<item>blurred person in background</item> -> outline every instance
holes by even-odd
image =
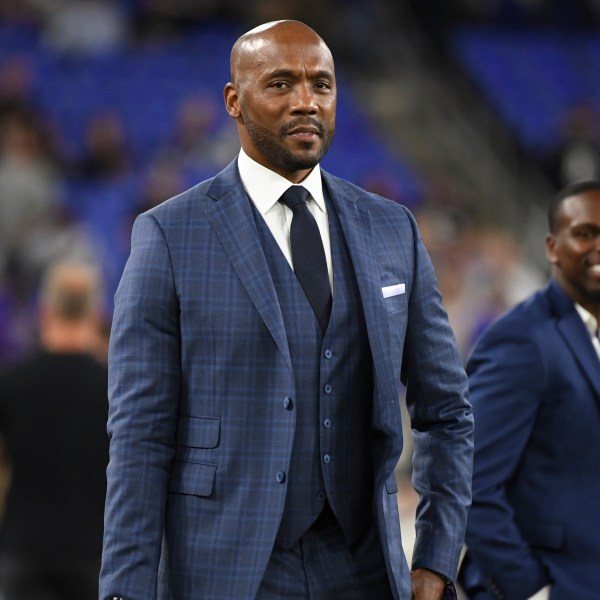
[[[32,63],[31,59],[23,54],[16,53],[4,58],[3,64],[0,65],[0,122],[7,116],[16,111],[25,109],[31,107],[32,101],[34,76]]]
[[[43,28],[42,40],[50,48],[59,53],[73,56],[100,54],[117,50],[124,46],[129,37],[129,24],[124,4],[117,0],[26,0],[26,4],[35,12]]]
[[[510,600],[597,600],[600,592],[600,514],[597,507],[600,494],[600,347],[597,330],[600,319],[600,180],[588,180],[565,187],[550,205],[546,251],[554,273],[549,285],[509,311],[492,325],[479,340],[467,364],[476,427],[472,506],[467,526],[467,552],[459,578],[470,600],[490,600],[501,597]]]
[[[17,242],[20,233],[31,221],[54,213],[60,206],[62,175],[47,144],[44,126],[40,115],[30,108],[20,106],[5,113],[0,121],[0,267],[12,245]]]
[[[65,214],[61,202],[61,193],[63,177],[48,139],[43,119],[39,113],[25,102],[18,101],[19,94],[8,93],[1,97],[7,100],[5,108],[0,114],[0,286],[10,307],[10,318],[2,323],[3,329],[0,335],[4,340],[8,338],[15,340],[13,353],[20,354],[22,349],[31,345],[35,327],[30,317],[30,298],[33,286],[39,284],[40,266],[45,265],[59,245],[64,245],[62,236],[51,252],[48,242],[52,239],[58,241],[54,234],[62,234]],[[44,248],[41,253],[37,252],[42,244]]]
[[[239,142],[234,128],[223,127],[216,113],[222,107],[207,95],[195,94],[185,96],[177,108],[174,130],[159,154],[159,159],[164,158],[176,162],[188,176],[205,177],[207,173],[213,173],[227,165],[235,156],[239,148]]]
[[[231,81],[224,89],[226,111],[236,122],[242,148],[237,158],[218,175],[138,216],[133,229],[131,253],[116,295],[109,361],[109,430],[111,438],[100,598],[138,600],[280,599],[309,598],[432,600],[454,597],[454,584],[469,504],[473,424],[467,399],[466,377],[437,288],[432,266],[408,209],[322,171],[319,165],[334,136],[337,94],[333,57],[323,40],[302,22],[286,20],[261,25],[239,38],[231,51]],[[420,496],[411,573],[402,550],[395,470],[403,445],[399,382],[407,384],[407,404],[414,432],[413,482]],[[312,250],[305,271],[319,273],[318,300],[302,278],[302,250]],[[298,240],[302,220],[315,236]]]
[[[80,162],[76,167],[78,175],[82,177],[95,180],[102,179],[116,179],[131,172],[132,168],[132,159],[122,118],[114,111],[102,111],[90,116],[85,126],[85,144]]]
[[[106,465],[108,461],[108,441],[105,430],[107,414],[107,368],[97,358],[103,343],[101,326],[102,283],[96,267],[71,259],[54,263],[45,274],[40,293],[39,310],[39,348],[0,374],[0,432],[4,445],[10,473],[10,484],[0,527],[0,592],[5,600],[57,600],[62,599],[97,600],[97,582],[100,562]]]
[[[557,190],[573,182],[600,178],[600,121],[596,102],[587,101],[578,103],[568,108],[562,117],[563,121],[561,134],[556,150],[544,166],[547,175]]]

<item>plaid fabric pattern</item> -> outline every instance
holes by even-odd
[[[325,513],[317,523],[318,528],[310,528],[290,550],[275,546],[255,600],[328,600],[332,599],[355,600],[393,600],[391,589],[376,530],[372,524],[357,543],[350,548],[346,542],[343,533],[330,513]]]
[[[116,295],[109,363],[109,429],[111,444],[100,594],[139,600],[247,600],[255,595],[270,557],[284,508],[286,487],[281,474],[289,471],[295,428],[293,411],[286,410],[286,399],[294,396],[293,372],[282,312],[235,162],[226,171],[138,217],[134,227],[131,253]],[[402,447],[398,390],[401,374],[412,389],[413,414],[421,436],[416,445],[421,458],[419,485],[424,499],[419,513],[416,558],[433,570],[452,575],[458,562],[469,495],[471,424],[464,374],[435,284],[432,269],[410,214],[404,208],[322,173],[348,247],[362,303],[373,361],[370,430],[374,488],[372,501],[386,565],[400,599],[410,577],[402,554],[393,472]],[[381,287],[405,282],[406,294],[383,299]]]
[[[294,411],[297,416],[284,513],[277,541],[286,547],[297,540],[319,514],[327,497],[342,526],[348,541],[352,543],[367,529],[371,516],[373,475],[370,457],[370,429],[372,385],[371,358],[361,302],[347,249],[333,205],[328,201],[329,224],[335,285],[333,310],[324,338],[321,333],[311,308],[295,276],[258,212],[253,209],[260,237],[278,296],[284,320],[295,379]]]
[[[284,510],[276,541],[285,548],[295,543],[321,513],[325,504],[325,489],[321,469],[319,402],[321,396],[319,367],[323,334],[310,304],[299,282],[273,237],[263,218],[252,204],[253,214],[282,312],[294,375],[294,392],[287,407],[295,416],[295,430],[289,469],[285,474],[286,496]]]

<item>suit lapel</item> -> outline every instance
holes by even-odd
[[[370,213],[360,205],[360,195],[351,187],[342,185],[332,176],[323,171],[323,177],[329,191],[329,196],[336,210],[352,261],[362,301],[375,372],[380,391],[391,400],[397,398],[397,390],[394,383],[393,369],[390,358],[389,347],[389,333],[387,313],[382,297],[377,255],[375,250],[378,246],[372,230]]]
[[[283,319],[276,292],[257,232],[250,204],[238,174],[236,161],[216,177],[207,194],[216,201],[206,211],[207,217],[211,223],[236,272],[291,370],[291,361]]]
[[[558,314],[557,327],[566,344],[574,356],[599,399],[600,399],[600,364],[588,331],[574,307],[572,302],[560,288],[554,280],[550,285],[549,290],[550,299]]]

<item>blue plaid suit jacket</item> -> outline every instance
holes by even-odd
[[[277,474],[288,471],[295,423],[283,407],[285,398],[295,391],[282,315],[235,161],[220,174],[140,216],[134,225],[131,254],[116,295],[109,364],[109,432],[111,442],[100,597],[116,595],[135,600],[253,599],[270,556],[284,506],[285,488]],[[388,571],[397,599],[410,599],[410,578],[401,544],[394,469],[403,446],[399,398],[400,379],[407,384],[407,397],[415,432],[415,484],[421,495],[413,566],[425,566],[454,578],[460,552],[470,497],[472,423],[464,373],[434,279],[433,270],[411,214],[401,206],[323,172],[323,178],[336,209],[350,251],[364,307],[374,366],[373,415],[374,505]],[[382,287],[404,283],[406,292],[384,299]]]

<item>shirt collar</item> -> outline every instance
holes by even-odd
[[[582,306],[576,303],[575,302],[575,307],[583,321],[591,336],[591,337],[595,337],[597,335],[598,327],[598,322],[596,318],[588,311]]]
[[[265,214],[276,204],[283,193],[292,185],[290,181],[253,160],[241,149],[238,158],[238,167],[244,188],[261,214]],[[318,163],[301,183],[308,191],[320,210],[326,212],[320,168]]]

